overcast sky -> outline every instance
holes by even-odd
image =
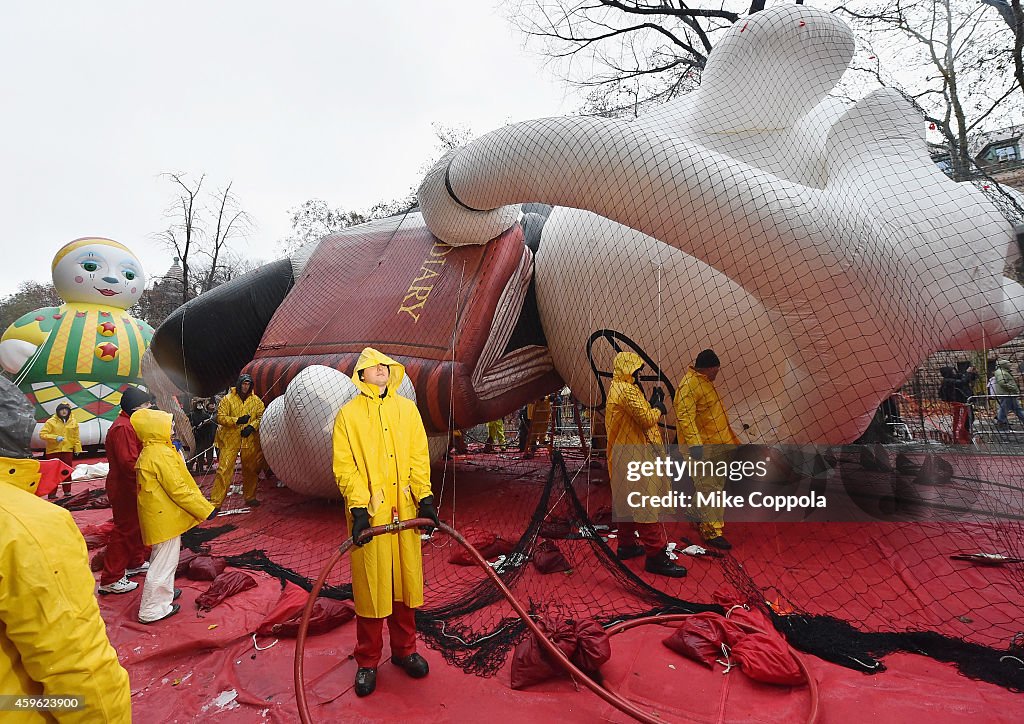
[[[418,170],[437,145],[431,122],[469,125],[477,136],[509,121],[569,113],[577,104],[536,56],[522,49],[522,38],[489,0],[412,0],[284,3],[277,0],[154,3],[105,1],[94,3],[8,3],[0,33],[2,115],[0,141],[0,217],[3,223],[0,296],[13,292],[22,280],[48,281],[53,253],[67,241],[89,234],[114,238],[136,251],[150,277],[164,273],[173,256],[152,237],[168,225],[163,212],[173,199],[173,187],[158,175],[169,170],[206,175],[212,187],[234,182],[233,190],[257,226],[247,241],[249,257],[276,258],[276,242],[290,232],[288,210],[313,197],[356,211],[400,196],[418,180]]]

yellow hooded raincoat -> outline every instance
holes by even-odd
[[[143,542],[147,545],[155,545],[172,539],[206,520],[213,509],[212,504],[205,499],[171,441],[172,415],[155,409],[137,410],[131,417],[131,423],[143,445],[136,467],[138,486],[138,509]]]
[[[675,394],[674,403],[677,419],[679,446],[694,446],[722,444],[739,446],[740,442],[730,425],[723,403],[712,381],[691,366],[683,377]]]
[[[40,436],[45,443],[45,452],[49,454],[65,452],[81,453],[83,449],[80,440],[78,422],[72,410],[67,422],[63,421],[55,414],[49,418],[40,431]],[[62,441],[58,442],[56,437],[63,437]]]
[[[83,695],[86,708],[54,714],[29,711],[0,714],[0,720],[15,722],[131,722],[130,681],[108,639],[94,594],[95,582],[91,573],[85,542],[70,513],[32,494],[39,480],[39,463],[34,460],[0,458],[0,611],[0,694],[38,696]]]
[[[677,442],[682,447],[702,446],[704,460],[715,462],[723,460],[728,456],[729,446],[741,444],[731,427],[722,401],[712,381],[703,374],[691,366],[680,382],[673,402],[677,418]],[[700,532],[705,539],[711,539],[721,536],[724,530],[724,508],[705,506],[701,512],[703,516],[699,525]],[[725,479],[713,475],[693,475],[696,490],[703,493],[724,490]]]
[[[265,407],[263,401],[253,391],[243,400],[234,387],[219,403],[216,417],[218,425],[216,436],[216,446],[224,451],[250,450],[257,447],[257,438],[255,434],[243,438],[240,431],[248,424],[258,430]],[[245,415],[249,415],[250,419],[248,423],[241,425],[236,424],[236,419]]]
[[[365,348],[351,378],[361,394],[343,406],[336,417],[333,432],[333,471],[348,510],[367,507],[372,527],[392,523],[394,510],[401,521],[417,517],[419,500],[431,495],[429,455],[425,430],[417,405],[397,392],[405,375],[404,366],[372,348]],[[399,601],[415,609],[423,604],[423,580],[420,535],[413,529],[376,537],[370,543],[352,550],[352,583],[356,614],[368,618],[384,618],[392,613],[392,601]],[[358,372],[377,364],[387,364],[390,370],[386,396],[382,399],[378,387],[360,381]],[[352,525],[351,513],[347,512],[349,531]]]
[[[634,381],[634,373],[644,365],[643,361],[637,354],[630,352],[619,352],[613,361],[613,378],[606,401],[605,414],[605,424],[607,432],[607,456],[611,483],[617,516],[625,516],[639,523],[655,522],[647,509],[632,510],[623,506],[627,494],[633,490],[652,495],[662,494],[664,486],[651,479],[642,485],[630,483],[623,478],[624,468],[617,471],[615,459],[616,449],[625,446],[633,446],[628,454],[632,457],[639,457],[640,448],[646,448],[645,453],[652,453],[663,444],[658,422],[663,413],[650,405]],[[627,461],[620,461],[619,466],[623,465]]]

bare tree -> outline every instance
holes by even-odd
[[[246,235],[251,229],[252,223],[248,214],[241,209],[238,200],[231,192],[233,182],[229,182],[226,187],[214,194],[215,221],[212,235],[208,239],[208,244],[202,251],[209,259],[209,267],[200,293],[208,291],[217,285],[215,281],[220,266],[219,262],[226,251],[229,241],[233,238]],[[239,259],[228,266],[239,267]]]
[[[231,191],[233,182],[229,182],[225,188],[213,192],[209,202],[203,202],[204,173],[197,181],[191,181],[186,173],[164,173],[164,177],[176,186],[176,198],[164,214],[172,221],[167,229],[155,236],[179,259],[182,268],[181,303],[216,286],[220,259],[225,253],[230,241],[249,232],[252,225],[249,215],[241,209],[238,201]]]
[[[855,67],[872,75],[879,84],[901,87],[905,95],[923,111],[926,119],[942,136],[949,155],[953,179],[968,179],[974,173],[970,142],[980,131],[1009,124],[1008,118],[1020,112],[1024,98],[1010,69],[1013,63],[1013,33],[1002,21],[997,10],[990,5],[966,0],[884,0],[880,2],[851,2],[836,9],[852,21],[870,47],[879,46],[886,59],[885,68],[877,59],[881,54],[872,52],[866,64],[862,62]],[[884,68],[926,70],[909,74],[889,71]]]
[[[603,115],[638,114],[647,104],[669,100],[696,87],[716,37],[743,15],[763,8],[764,1],[719,0],[715,2],[689,3],[682,0],[522,0],[509,6],[510,19],[548,58],[559,66],[565,81],[588,91],[583,112]]]
[[[361,224],[368,220],[368,216],[358,212],[347,212],[341,207],[333,208],[323,199],[309,199],[299,207],[290,209],[292,234],[280,242],[279,246],[284,254],[290,254],[308,242],[316,240],[350,226]]]
[[[193,250],[198,245],[201,232],[201,217],[198,205],[198,200],[205,178],[205,173],[195,182],[189,182],[187,174],[177,173],[166,173],[161,175],[175,185],[177,197],[164,213],[172,222],[166,230],[157,234],[157,239],[174,252],[182,267],[181,303],[184,303],[193,296],[191,267]]]
[[[1014,74],[1018,85],[1024,92],[1024,62],[1022,62],[1022,49],[1024,49],[1024,14],[1021,7],[1021,0],[979,0],[983,3],[992,6],[999,14],[1013,34],[1013,48]]]

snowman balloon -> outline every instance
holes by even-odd
[[[139,301],[146,278],[138,258],[125,246],[108,238],[88,237],[69,242],[57,252],[52,263],[52,278],[56,290],[65,303],[60,306],[37,309],[18,318],[0,338],[0,364],[34,405],[37,426],[32,445],[42,447],[38,432],[62,400],[70,403],[79,422],[82,445],[100,444],[119,411],[120,394],[126,386],[141,383],[140,362],[154,332],[148,324],[129,315],[127,309]]]

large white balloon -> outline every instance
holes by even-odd
[[[1010,225],[978,190],[949,180],[928,157],[921,115],[893,90],[881,89],[848,108],[827,95],[851,59],[854,38],[845,24],[830,13],[802,6],[778,6],[739,21],[712,52],[699,89],[636,121],[572,117],[511,124],[451,153],[429,173],[420,190],[421,210],[432,233],[452,244],[485,243],[520,202],[539,201],[562,207],[551,214],[536,261],[539,308],[556,366],[576,393],[589,402],[600,401],[590,366],[610,370],[610,359],[594,361],[591,335],[609,329],[645,352],[671,382],[677,382],[698,351],[708,347],[718,350],[725,369],[718,384],[746,441],[849,443],[863,431],[877,406],[934,350],[1001,345],[1024,329],[1024,288],[1002,275],[1012,244]]]

